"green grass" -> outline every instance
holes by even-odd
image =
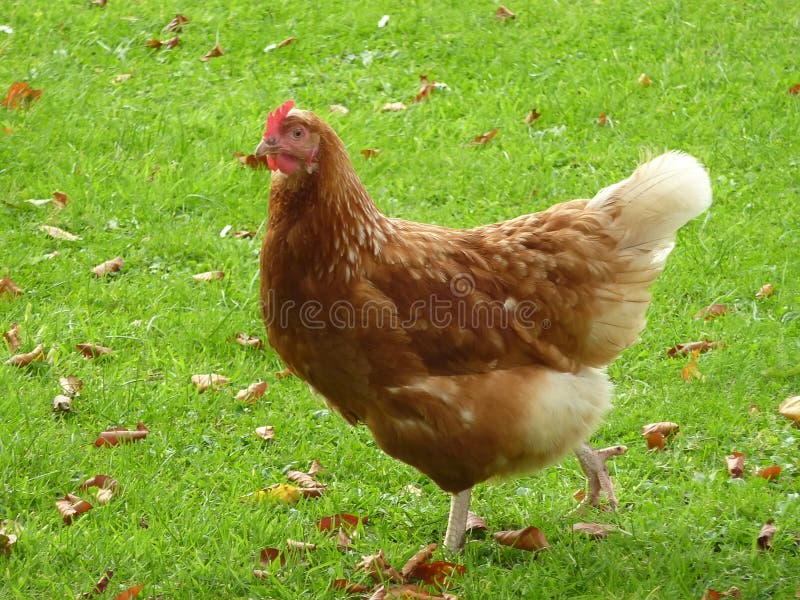
[[[29,110],[1,111],[0,171],[0,276],[9,275],[26,293],[0,303],[0,330],[19,322],[24,350],[55,344],[57,360],[24,370],[0,365],[0,518],[17,519],[25,528],[11,554],[0,558],[1,598],[69,598],[89,589],[106,569],[116,569],[107,598],[135,583],[145,584],[143,598],[334,598],[329,581],[350,576],[361,555],[384,549],[394,566],[444,533],[448,498],[423,476],[381,454],[365,430],[348,428],[296,379],[275,379],[282,366],[275,353],[246,349],[225,341],[239,330],[259,336],[257,254],[266,219],[268,173],[240,168],[230,153],[253,150],[267,112],[289,97],[328,118],[348,146],[358,171],[379,206],[390,215],[454,226],[471,226],[539,210],[557,202],[588,195],[628,174],[643,153],[678,147],[701,157],[712,174],[716,204],[684,231],[659,283],[643,339],[609,369],[617,387],[616,407],[592,440],[597,445],[625,443],[631,450],[612,464],[622,510],[577,517],[572,492],[583,484],[574,458],[533,476],[477,489],[473,505],[494,530],[538,524],[553,546],[539,557],[484,541],[469,544],[460,561],[468,568],[452,589],[460,598],[699,598],[706,588],[740,587],[744,598],[791,598],[800,584],[800,433],[775,411],[782,398],[797,393],[800,358],[800,211],[800,99],[785,92],[800,79],[796,56],[800,15],[793,0],[765,3],[659,0],[547,2],[509,4],[519,18],[498,23],[492,2],[393,3],[208,1],[191,7],[161,2],[110,0],[105,8],[64,0],[45,3],[7,1],[0,17],[15,33],[0,33],[0,89],[25,80],[44,94]],[[291,506],[241,504],[243,495],[284,479],[287,468],[306,468],[314,457],[328,467],[326,496]],[[98,472],[118,478],[122,494],[65,527],[53,501]],[[252,577],[259,548],[281,545],[287,537],[320,543],[307,565],[291,566],[261,580]],[[314,529],[316,519],[340,510],[371,516],[351,553],[343,554]],[[666,347],[707,336],[728,346],[698,358],[705,380],[687,384],[679,376],[685,361],[664,359]],[[778,481],[728,480],[723,457],[733,449],[747,453],[747,471],[775,462],[785,468]],[[112,425],[133,427],[141,419],[152,431],[142,443],[109,450],[92,447],[96,434]],[[647,454],[638,432],[642,424],[663,420],[678,421],[682,431],[665,453]],[[59,418],[49,411],[59,375],[74,374],[86,383],[73,413]],[[379,112],[384,102],[412,100],[421,72],[451,87],[400,114]],[[189,17],[177,49],[156,51],[144,47],[178,11]],[[577,519],[615,523],[627,532],[598,542],[570,534]],[[234,380],[227,390],[197,395],[189,382],[192,373],[220,372]],[[262,377],[271,383],[267,396],[249,408],[231,393]],[[73,345],[93,340],[115,349],[108,361],[84,361]],[[690,318],[712,300],[737,305],[734,313],[709,322]],[[755,537],[768,517],[779,525],[773,552],[757,551]],[[62,212],[24,202],[58,189],[72,200]],[[122,273],[101,281],[90,268],[119,254],[126,260]],[[37,228],[51,224],[83,237],[79,242],[54,241]],[[227,224],[259,233],[249,241],[218,237]],[[215,268],[226,271],[225,280],[199,285],[190,275]],[[484,148],[467,147],[472,137],[496,127],[500,134]],[[276,438],[266,445],[251,434],[255,426],[274,424]],[[225,54],[206,63],[198,60],[218,40]],[[291,35],[298,41],[268,54],[262,49]],[[775,296],[755,301],[754,292],[769,281]],[[530,129],[522,121],[533,106],[543,114]],[[383,150],[369,162],[358,154],[363,147]],[[328,113],[335,102],[350,107],[349,116]],[[409,482],[423,488],[421,499],[403,492]],[[599,113],[608,113],[614,126],[598,127]],[[636,84],[642,71],[653,79],[650,88]],[[392,15],[387,28],[376,28],[384,13]]]

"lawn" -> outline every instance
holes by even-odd
[[[328,587],[337,577],[370,583],[354,566],[382,548],[394,567],[444,534],[449,498],[421,474],[379,452],[365,428],[350,428],[295,377],[277,377],[284,367],[274,352],[240,346],[231,340],[238,331],[264,338],[258,307],[258,254],[267,218],[269,171],[244,168],[232,153],[253,152],[268,112],[288,98],[326,118],[340,134],[377,206],[390,215],[459,228],[494,222],[594,192],[628,175],[643,156],[673,147],[699,156],[711,173],[715,199],[710,211],[684,228],[655,293],[643,339],[608,369],[617,387],[616,406],[591,440],[596,446],[627,444],[629,452],[612,460],[620,511],[575,513],[583,476],[574,457],[530,477],[477,487],[472,505],[494,531],[536,525],[547,535],[551,549],[534,554],[475,536],[462,555],[434,554],[466,567],[448,589],[459,598],[701,598],[706,590],[739,587],[743,598],[793,598],[800,589],[800,431],[777,412],[782,399],[800,393],[800,97],[789,92],[799,81],[800,10],[794,0],[762,3],[660,0],[596,0],[508,4],[518,17],[500,21],[493,2],[225,1],[194,3],[53,0],[46,2],[5,1],[0,20],[0,97],[14,82],[26,82],[42,96],[0,113],[0,268],[24,293],[0,295],[0,331],[17,322],[22,353],[42,344],[48,359],[19,369],[0,362],[0,512],[18,541],[0,561],[0,598],[72,598],[91,589],[106,570],[115,570],[103,598],[143,584],[140,598],[344,598]],[[287,470],[307,470],[313,458],[325,465],[323,496],[294,503],[241,501],[250,493],[287,480]],[[316,520],[342,511],[368,517],[345,552],[315,526]],[[666,358],[668,347],[705,338],[725,345],[696,357],[699,379],[683,380],[687,357]],[[261,548],[283,548],[288,538],[316,543],[317,550],[290,557],[286,567],[259,565]],[[681,429],[662,452],[648,452],[640,427],[658,421],[676,421]],[[140,421],[150,430],[145,439],[116,447],[95,447],[98,434],[114,426],[134,429]],[[51,411],[61,378],[72,374],[84,382],[68,413]],[[55,506],[66,493],[78,494],[96,506],[67,526]],[[109,474],[120,484],[105,506],[79,485],[94,474]],[[616,525],[618,531],[599,541],[572,532],[578,520]],[[231,383],[199,394],[190,377],[200,373],[223,373]],[[86,360],[74,346],[90,341],[113,349],[108,357]],[[263,379],[268,393],[252,403],[235,399],[237,391]],[[747,455],[743,478],[730,478],[725,457],[735,450]],[[770,550],[760,550],[755,539],[769,518],[777,527]],[[706,320],[691,317],[712,302],[732,307],[722,316]],[[91,269],[118,256],[125,261],[120,271],[100,278]],[[415,104],[421,76],[446,84]],[[178,12],[189,18],[179,33],[162,31]],[[58,227],[81,239],[54,239],[39,227]],[[266,443],[253,433],[261,425],[274,425],[275,437]],[[770,464],[783,469],[772,482],[754,474]],[[198,283],[193,274],[222,270],[225,278]],[[28,201],[51,199],[55,190],[67,194],[67,205]],[[499,133],[484,146],[468,143],[493,128]],[[404,102],[406,111],[383,112],[388,102]],[[146,44],[180,37],[174,49]],[[772,296],[755,298],[764,283],[774,287]],[[224,54],[200,61],[218,43]],[[541,116],[529,125],[524,120],[534,107]],[[2,362],[14,353],[0,340]]]

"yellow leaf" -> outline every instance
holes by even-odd
[[[295,486],[289,484],[279,483],[257,491],[255,493],[244,496],[241,500],[244,502],[258,503],[267,501],[279,503],[293,504],[299,501],[303,496],[300,490]]]

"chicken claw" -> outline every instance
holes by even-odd
[[[618,501],[615,495],[614,488],[606,462],[609,457],[623,454],[627,451],[627,447],[622,445],[614,446],[598,450],[584,442],[575,452],[589,485],[589,501],[592,506],[599,506],[601,491],[604,492],[609,503],[614,511],[618,506]]]

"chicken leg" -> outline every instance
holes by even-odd
[[[628,450],[626,446],[620,445],[597,450],[587,443],[583,443],[575,451],[577,457],[583,471],[586,475],[589,487],[589,501],[592,506],[599,506],[601,492],[604,492],[608,502],[614,510],[618,507],[618,501],[615,495],[614,488],[606,462],[609,457],[622,454]]]
[[[452,495],[451,504],[444,544],[451,552],[458,552],[462,550],[464,546],[466,537],[466,525],[470,503],[472,487]]]

